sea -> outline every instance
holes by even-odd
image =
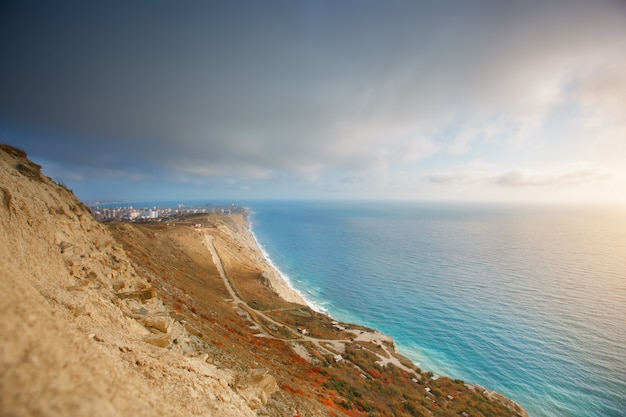
[[[362,324],[382,331],[396,339],[400,352],[427,371],[477,384],[502,393],[523,405],[531,417],[626,417],[626,208],[399,202],[329,202],[257,201],[244,204],[251,209],[252,229],[263,250],[287,281],[316,308],[342,321]]]

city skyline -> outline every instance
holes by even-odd
[[[626,203],[626,118],[626,3],[616,0],[497,1],[458,1],[328,2],[272,1],[260,3],[135,1],[131,2],[4,2],[0,7],[0,53],[4,57],[0,72],[0,141],[21,147],[53,178],[66,184],[83,200],[137,200],[366,199],[523,202]]]

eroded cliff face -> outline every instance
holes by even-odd
[[[168,415],[254,416],[278,387],[270,374],[262,370],[251,375],[218,368],[196,349],[197,339],[189,335],[183,324],[172,315],[150,283],[137,272],[125,253],[105,227],[94,220],[89,211],[72,193],[41,174],[40,167],[28,160],[22,151],[3,145],[0,150],[0,268],[2,288],[0,295],[0,397],[0,415],[23,416],[100,416],[123,415],[143,416]]]
[[[290,292],[257,247],[244,215],[209,215],[155,224],[116,223],[106,226],[95,221],[89,211],[70,191],[41,174],[39,166],[29,161],[23,151],[0,144],[0,317],[0,415],[14,416],[242,416],[448,416],[452,415],[491,416],[527,416],[523,409],[502,395],[444,377],[436,379],[397,353],[393,339],[373,330],[334,320],[307,307],[297,295]]]

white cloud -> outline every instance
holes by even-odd
[[[554,169],[538,170],[532,170],[519,168],[511,169],[506,169],[485,165],[467,165],[448,170],[421,175],[421,180],[433,184],[455,186],[482,184],[486,186],[490,184],[508,188],[539,187],[567,187],[580,185],[618,178],[623,174],[598,164],[587,161],[581,161]]]
[[[553,187],[574,186],[606,180],[617,176],[616,172],[605,167],[585,161],[567,165],[561,169],[546,171],[536,171],[517,169],[505,172],[496,176],[491,179],[495,184],[505,187]]]

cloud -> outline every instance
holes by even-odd
[[[486,185],[494,184],[500,187],[511,188],[556,187],[571,187],[618,178],[623,175],[616,171],[595,163],[587,161],[580,161],[554,169],[546,170],[532,170],[519,168],[511,169],[504,169],[493,166],[481,164],[471,164],[444,171],[421,175],[421,181],[433,184],[458,187],[458,186],[479,184]]]
[[[588,162],[581,162],[564,167],[560,170],[544,172],[531,171],[518,169],[505,172],[492,178],[493,182],[499,186],[508,187],[552,187],[575,186],[588,183],[597,182],[616,177],[617,173],[607,168]]]
[[[476,182],[475,176],[469,173],[446,171],[448,172],[438,172],[424,175],[420,178],[424,181],[429,182],[434,184],[451,185],[456,186]]]
[[[583,126],[588,129],[600,130],[605,136],[614,137],[623,142],[626,137],[626,120],[623,116],[626,108],[626,50],[621,62],[611,62],[603,66],[590,69],[587,74],[576,82],[572,90],[571,95],[581,108]]]
[[[626,47],[626,21],[620,1],[569,1],[509,2],[400,2],[378,7],[372,2],[317,2],[313,5],[296,2],[276,2],[242,8],[220,3],[191,2],[173,7],[167,2],[85,4],[81,1],[42,5],[34,11],[15,2],[0,13],[0,54],[7,65],[0,66],[0,123],[16,129],[46,131],[43,135],[20,136],[21,145],[61,164],[101,176],[142,174],[148,177],[266,179],[292,175],[308,181],[339,173],[361,175],[408,169],[436,155],[469,155],[482,144],[523,143],[538,134],[548,116],[566,101],[574,100],[586,109],[589,120],[605,120],[604,115],[623,107],[623,66]],[[533,173],[512,171],[493,182],[503,185],[540,183]],[[458,185],[472,180],[468,173],[442,173],[432,175],[428,181]]]

